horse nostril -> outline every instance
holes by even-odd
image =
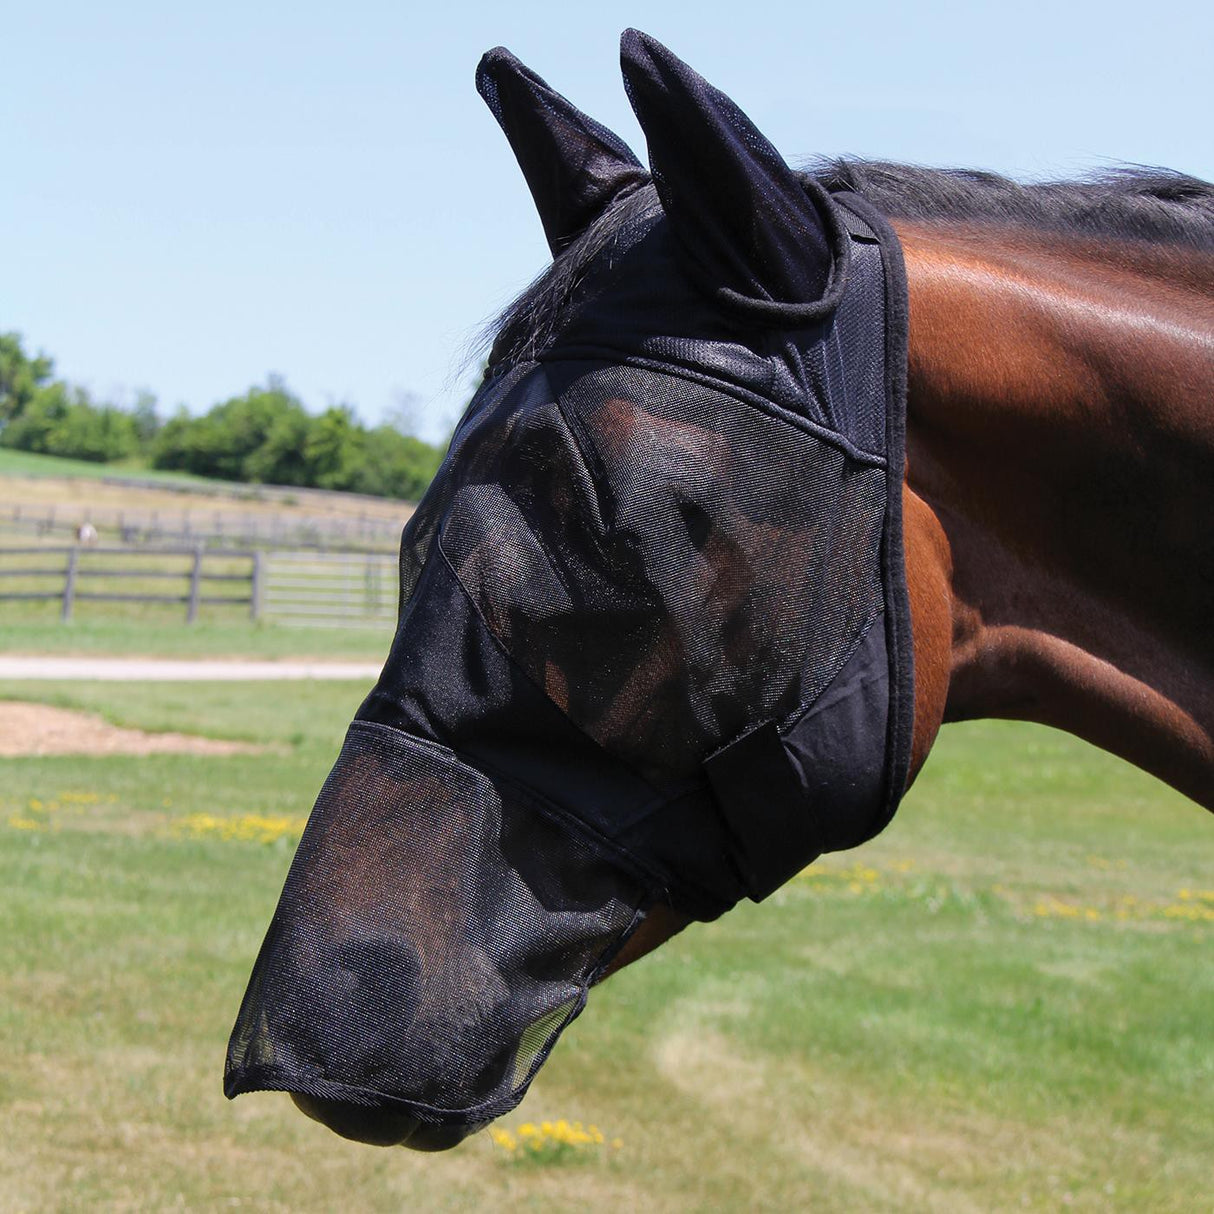
[[[337,951],[336,960],[339,967],[353,978],[353,998],[364,1023],[402,1027],[413,1019],[419,996],[420,964],[412,949],[388,937],[376,936],[345,944]]]

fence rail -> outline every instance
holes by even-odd
[[[70,621],[79,602],[119,602],[184,605],[187,623],[194,623],[202,606],[224,605],[248,607],[256,617],[257,590],[262,574],[263,555],[259,552],[200,548],[143,548],[98,546],[0,548],[0,600],[59,601],[61,619]],[[180,585],[180,593],[153,593],[149,591],[111,589],[112,583],[124,584],[124,578],[146,583],[173,581]],[[238,583],[249,588],[241,594],[211,593],[209,583]],[[43,564],[8,564],[12,558],[43,557]],[[166,558],[173,567],[163,568]]]
[[[82,526],[91,525],[101,538],[124,545],[197,546],[239,547],[262,546],[388,552],[396,550],[402,526],[413,508],[401,502],[400,516],[390,517],[366,513],[345,517],[296,514],[282,510],[260,512],[198,509],[172,510],[96,507],[83,504],[31,506],[27,503],[0,502],[0,529],[15,534],[42,536],[77,536]]]
[[[390,625],[396,617],[399,578],[395,559],[383,553],[341,553],[180,547],[76,546],[0,547],[0,602],[59,602],[61,620],[70,620],[82,603],[138,603],[183,608],[186,623],[196,622],[201,607],[246,608],[251,619],[312,626],[352,627]]]
[[[286,623],[306,623],[310,625],[353,626],[388,624],[395,620],[398,596],[398,572],[395,558],[384,554],[326,553],[276,551],[268,554],[261,605],[264,616]]]

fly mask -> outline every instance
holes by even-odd
[[[581,113],[502,49],[483,58],[477,84],[516,152],[558,260],[502,333],[439,473],[402,536],[399,630],[380,679],[360,709],[308,824],[248,988],[229,1047],[225,1091],[287,1090],[399,1111],[433,1125],[478,1125],[512,1108],[605,965],[655,902],[710,920],[744,897],[762,899],[822,852],[855,846],[888,823],[906,783],[911,721],[911,651],[901,541],[906,305],[900,250],[889,227],[857,197],[832,195],[792,170],[738,108],[657,43],[630,30],[621,49],[626,88],[649,143],[652,176],[614,135]]]

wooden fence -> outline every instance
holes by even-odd
[[[396,557],[373,553],[330,553],[287,551],[275,551],[267,554],[259,610],[264,617],[285,623],[330,626],[389,626],[395,621],[398,603],[398,567]]]
[[[253,619],[309,626],[389,627],[396,617],[398,577],[396,558],[380,553],[327,553],[284,550],[243,550],[194,547],[49,546],[0,548],[0,602],[58,602],[62,620],[70,620],[82,603],[131,603],[183,608],[186,623],[196,622],[202,606],[241,610]]]
[[[397,548],[402,527],[414,508],[401,502],[399,515],[358,514],[345,517],[297,514],[286,510],[254,511],[192,509],[180,510],[140,509],[96,507],[83,504],[36,505],[0,501],[0,531],[29,536],[76,536],[82,524],[90,524],[103,540],[128,545],[143,543],[192,548],[200,544],[222,547],[240,546],[307,547],[322,549],[391,552]]]
[[[197,548],[143,548],[96,546],[3,548],[0,552],[0,601],[59,601],[61,619],[70,620],[80,602],[140,603],[184,606],[186,623],[194,623],[201,606],[220,605],[246,607],[255,618],[263,563],[263,554],[245,551]]]

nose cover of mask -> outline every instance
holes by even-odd
[[[355,722],[307,826],[253,973],[230,1043],[225,1085],[228,1096],[251,1090],[286,1090],[404,1111],[427,1123],[465,1123],[492,1119],[515,1105],[562,1029],[583,1008],[589,983],[635,922],[637,893],[581,838],[442,748],[372,722]]]

